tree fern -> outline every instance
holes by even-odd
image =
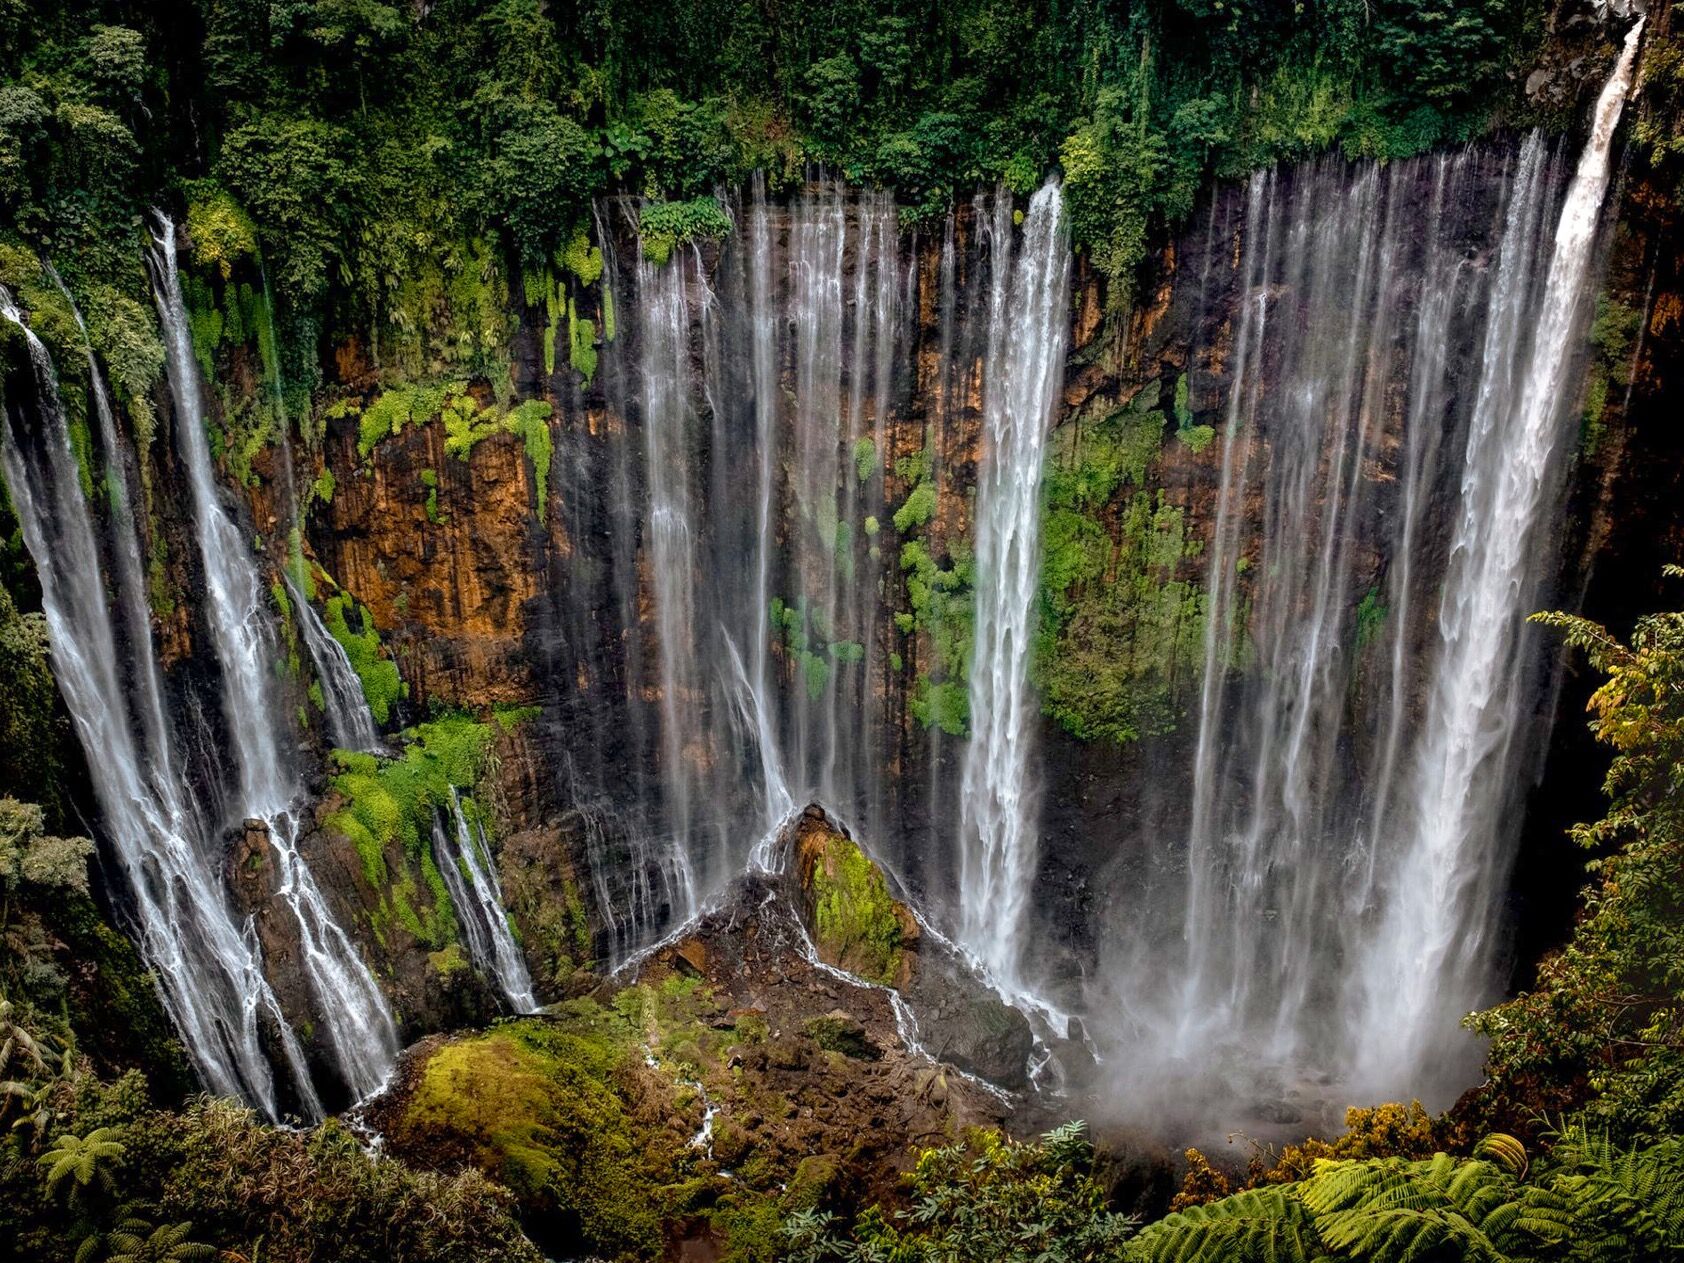
[[[1571,1236],[1574,1220],[1564,1199],[1550,1191],[1521,1185],[1503,1168],[1485,1160],[1459,1161],[1442,1153],[1418,1162],[1325,1163],[1299,1192],[1324,1240],[1334,1249],[1376,1263],[1398,1263],[1442,1255],[1467,1260],[1528,1259]]]
[[[111,1233],[109,1239],[112,1251],[107,1257],[107,1263],[194,1263],[214,1257],[216,1252],[212,1247],[189,1239],[191,1223],[164,1224],[155,1228],[143,1221],[131,1221]]]
[[[1209,1204],[1191,1207],[1149,1226],[1128,1246],[1129,1257],[1139,1263],[1297,1263],[1329,1257],[1307,1209],[1285,1188],[1276,1186],[1245,1191]]]
[[[92,1131],[85,1137],[68,1134],[59,1136],[52,1147],[36,1161],[47,1169],[46,1184],[50,1195],[69,1179],[72,1189],[84,1189],[94,1182],[108,1189],[112,1186],[108,1166],[122,1156],[124,1147],[117,1138],[121,1133],[117,1128],[104,1127]]]
[[[1548,1186],[1574,1206],[1581,1225],[1575,1256],[1587,1260],[1618,1259],[1624,1261],[1675,1258],[1684,1252],[1684,1141],[1677,1138],[1643,1149],[1623,1149],[1580,1123],[1560,1133],[1552,1158]]]

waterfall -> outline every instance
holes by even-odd
[[[1485,994],[1493,949],[1490,915],[1509,867],[1503,809],[1510,804],[1511,751],[1524,697],[1521,622],[1532,606],[1536,569],[1535,540],[1576,395],[1571,382],[1597,231],[1610,174],[1610,151],[1631,80],[1644,22],[1639,17],[1595,106],[1591,131],[1560,211],[1542,297],[1523,321],[1493,321],[1462,474],[1462,499],[1438,611],[1438,646],[1410,791],[1409,829],[1385,887],[1385,910],[1361,969],[1362,1075],[1373,1084],[1397,1083],[1428,1057],[1430,1048]],[[1522,351],[1520,331],[1531,337]]]
[[[702,755],[691,740],[702,736],[703,716],[699,693],[695,585],[699,579],[691,518],[688,456],[695,419],[690,382],[689,319],[684,260],[657,267],[640,250],[638,264],[638,309],[645,349],[641,366],[646,466],[649,490],[647,527],[660,692],[661,761],[672,855],[682,896],[681,916],[697,910],[696,875],[709,859],[704,843],[691,835],[697,824],[691,817],[698,800],[696,760]],[[697,284],[705,289],[705,281],[697,268]]]
[[[970,740],[965,752],[960,804],[960,938],[1005,987],[1017,988],[1025,920],[1038,852],[1035,770],[1032,766],[1032,731],[1039,714],[1028,682],[1039,591],[1042,456],[1064,369],[1069,261],[1058,183],[1050,179],[1031,200],[1020,250],[1012,256],[1011,200],[997,197],[989,236],[992,271],[984,394],[984,445],[976,495],[976,607],[969,684]]]
[[[1430,1098],[1466,1081],[1479,1049],[1456,1031],[1460,1016],[1488,996],[1500,945],[1497,913],[1517,836],[1517,795],[1530,739],[1520,722],[1536,693],[1540,658],[1521,633],[1537,595],[1541,523],[1554,506],[1596,225],[1608,176],[1608,145],[1630,74],[1635,34],[1599,105],[1595,128],[1570,187],[1559,153],[1536,133],[1517,148],[1479,145],[1383,166],[1331,158],[1255,173],[1226,212],[1209,216],[1206,282],[1231,332],[1187,368],[1222,405],[1220,478],[1205,564],[1203,662],[1183,851],[1164,849],[1119,893],[1111,924],[1129,927],[1105,950],[1116,1032],[1143,1082],[1186,1084],[1188,1059],[1251,1100],[1408,1092]]]
[[[485,975],[494,979],[516,1013],[534,1013],[538,1007],[528,970],[510,924],[484,829],[476,814],[473,824],[453,786],[450,795],[450,830],[445,827],[442,818],[435,813],[433,832],[434,857],[458,917],[471,963]]]
[[[238,776],[236,803],[247,815],[265,822],[279,878],[278,893],[293,915],[300,937],[300,955],[339,1074],[358,1100],[381,1088],[395,1064],[398,1048],[397,1031],[379,987],[344,930],[335,921],[307,864],[296,850],[302,794],[291,752],[282,748],[277,723],[283,716],[270,684],[275,655],[259,576],[242,534],[219,501],[205,427],[204,411],[177,268],[174,226],[161,217],[154,254],[155,299],[166,341],[168,374],[177,412],[175,427],[180,455],[188,477],[195,532],[207,590],[205,612],[222,675],[223,705]]]
[[[329,736],[336,748],[382,755],[385,750],[359,678],[343,645],[328,632],[319,615],[289,579],[286,583],[297,625],[301,632],[320,687]]]
[[[220,851],[178,771],[143,594],[114,425],[96,361],[87,357],[113,498],[112,527],[116,600],[109,602],[102,576],[98,530],[81,489],[51,356],[23,320],[10,297],[0,290],[0,314],[23,331],[35,374],[35,428],[18,400],[8,398],[5,443],[0,451],[9,490],[40,579],[57,680],[86,757],[105,836],[129,887],[141,953],[158,981],[161,998],[199,1074],[212,1092],[245,1097],[271,1118],[279,1116],[276,1088],[264,1045],[275,1038],[295,1082],[299,1108],[310,1118],[321,1114],[302,1053],[264,976],[256,942],[239,926],[221,881]],[[120,611],[127,625],[119,628],[113,611]],[[119,669],[125,657],[130,688]]]
[[[588,835],[609,851],[647,848],[604,884],[617,950],[631,950],[659,928],[646,916],[653,902],[682,917],[751,861],[769,864],[777,826],[798,806],[818,797],[845,819],[872,814],[881,798],[885,716],[878,690],[889,663],[878,614],[885,563],[874,537],[887,519],[884,445],[906,359],[900,354],[909,271],[903,268],[897,210],[890,196],[815,179],[783,210],[772,205],[759,178],[734,209],[738,230],[710,258],[691,245],[656,263],[642,247],[622,265],[611,243],[628,203],[604,202],[596,217],[605,252],[605,285],[635,317],[604,353],[603,378],[610,414],[624,419],[631,436],[614,444],[617,482],[635,507],[638,555],[613,558],[589,577],[609,581],[573,602],[622,612],[627,644],[570,668],[587,678],[623,675],[637,775],[631,796],[605,771],[601,787],[583,787],[586,799],[620,800],[618,830],[594,812]]]

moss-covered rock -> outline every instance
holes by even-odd
[[[903,985],[909,970],[904,948],[918,937],[917,922],[905,905],[892,897],[883,874],[855,842],[830,826],[821,814],[809,813],[802,821],[795,842],[805,918],[821,959],[871,981],[886,985]]]

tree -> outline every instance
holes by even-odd
[[[1520,1112],[1585,1104],[1590,1121],[1627,1140],[1650,1140],[1684,1130],[1684,919],[1679,916],[1680,891],[1684,889],[1684,613],[1660,613],[1638,620],[1628,644],[1594,621],[1551,612],[1534,620],[1560,630],[1608,678],[1590,697],[1591,731],[1616,753],[1604,782],[1611,804],[1603,819],[1573,829],[1574,840],[1595,853],[1584,911],[1567,946],[1541,963],[1533,989],[1470,1019],[1470,1026],[1491,1039],[1487,1108]],[[1669,577],[1684,577],[1684,569],[1667,567]]]
[[[102,1126],[81,1137],[71,1134],[60,1135],[49,1150],[37,1159],[37,1164],[47,1169],[46,1185],[49,1196],[55,1193],[68,1182],[73,1198],[92,1188],[101,1188],[109,1192],[114,1187],[110,1169],[124,1154],[124,1146],[118,1139],[120,1129]]]
[[[790,1263],[824,1263],[829,1260],[893,1260],[897,1263],[946,1263],[972,1259],[1006,1263],[1121,1263],[1135,1220],[1107,1209],[1103,1191],[1092,1175],[1093,1152],[1080,1122],[1071,1122],[1045,1135],[1036,1143],[1013,1142],[992,1131],[973,1131],[961,1143],[923,1152],[908,1179],[913,1207],[888,1215],[875,1208],[862,1215],[847,1238],[840,1234],[834,1215],[811,1211],[792,1217],[786,1226]]]

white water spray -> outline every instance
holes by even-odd
[[[1019,978],[1025,921],[1038,855],[1036,784],[1032,760],[1032,731],[1038,715],[1028,676],[1039,585],[1041,482],[1044,449],[1063,372],[1070,254],[1062,221],[1059,184],[1050,179],[1031,200],[1020,249],[1013,256],[1010,198],[997,198],[990,240],[993,272],[984,391],[984,445],[976,501],[976,610],[969,687],[971,737],[966,750],[960,805],[960,938],[1008,993],[1022,990]]]

